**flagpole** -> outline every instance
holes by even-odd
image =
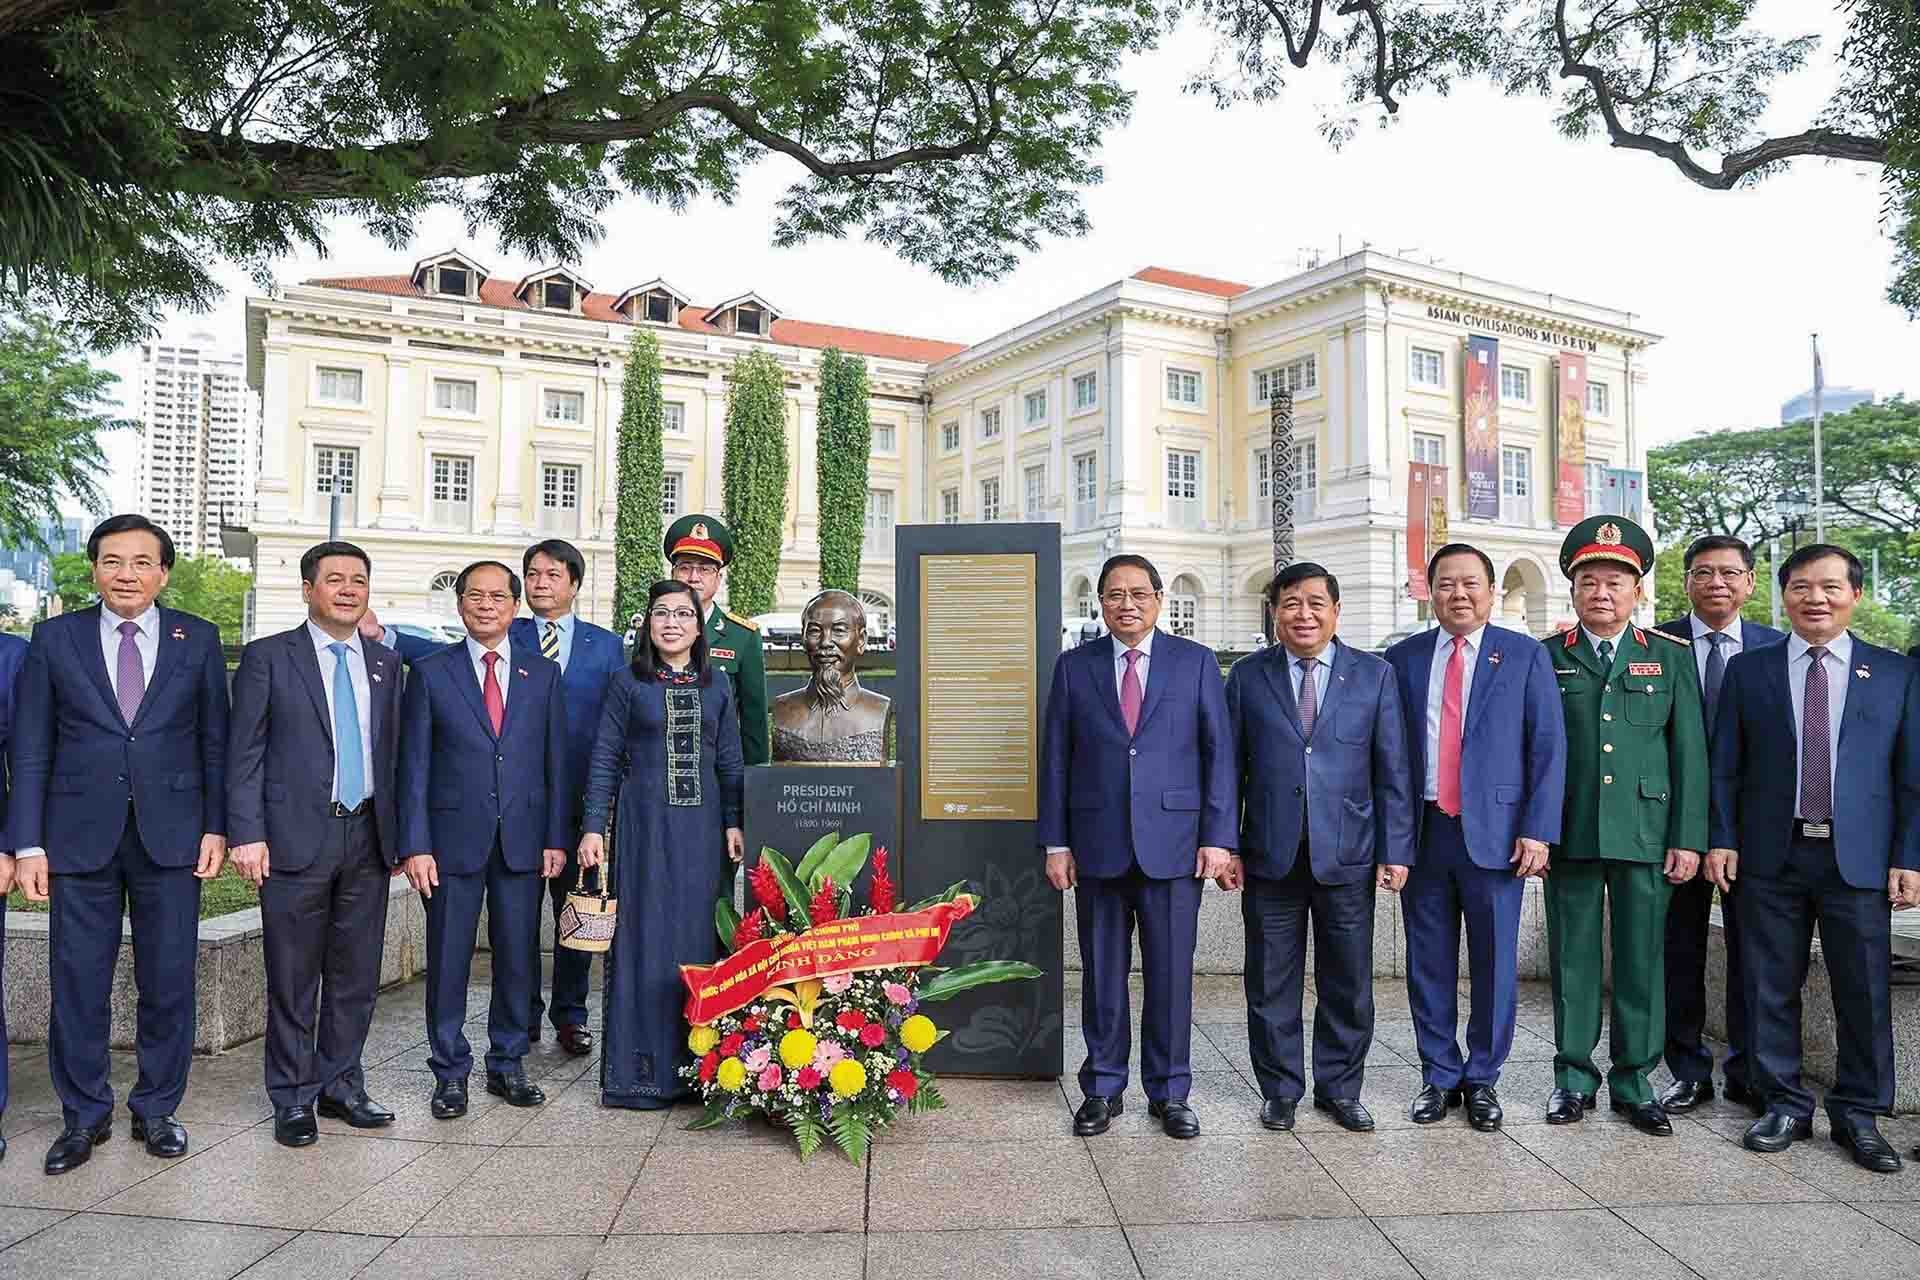
[[[1825,543],[1824,511],[1822,419],[1823,415],[1823,374],[1818,345],[1818,336],[1815,332],[1812,337],[1813,371],[1813,433],[1814,509],[1817,542]]]

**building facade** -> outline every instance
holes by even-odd
[[[1645,468],[1637,410],[1646,382],[1643,351],[1656,340],[1627,313],[1367,252],[1259,288],[1151,267],[970,347],[792,320],[757,294],[700,307],[664,281],[600,292],[563,266],[505,281],[458,252],[421,260],[409,275],[315,281],[248,302],[248,375],[262,394],[263,448],[253,531],[258,537],[257,628],[267,631],[299,619],[298,554],[326,534],[329,500],[341,497],[343,530],[374,556],[376,607],[452,611],[451,574],[479,556],[510,557],[548,531],[573,538],[590,559],[582,615],[610,624],[615,441],[625,349],[636,324],[658,330],[665,369],[667,514],[719,507],[727,370],[742,352],[765,345],[788,370],[789,494],[778,608],[793,611],[817,588],[816,416],[818,351],[832,345],[868,358],[874,434],[861,588],[880,628],[891,610],[893,528],[904,522],[1040,520],[1062,525],[1065,616],[1094,616],[1094,581],[1103,558],[1121,549],[1153,557],[1169,583],[1163,625],[1220,648],[1247,648],[1262,632],[1261,594],[1272,574],[1272,486],[1291,483],[1297,555],[1324,563],[1343,579],[1342,635],[1366,647],[1425,624],[1409,589],[1408,490],[1413,463],[1446,468],[1451,534],[1483,546],[1496,562],[1502,621],[1542,635],[1572,615],[1556,566],[1566,500],[1555,506],[1559,374],[1573,354],[1581,358],[1584,509],[1604,509],[1607,477]],[[1497,443],[1478,480],[1499,490],[1485,518],[1468,518],[1465,454],[1469,337],[1497,341],[1497,407],[1486,412]],[[1270,394],[1282,384],[1294,394],[1291,468],[1271,457]]]
[[[1828,386],[1821,389],[1821,409],[1824,414],[1839,414],[1863,404],[1877,403],[1877,396],[1873,389],[1842,386]],[[1814,416],[1814,392],[1811,388],[1782,403],[1780,410],[1780,423],[1784,426],[1797,422],[1811,420]]]
[[[261,445],[256,398],[247,383],[243,355],[217,345],[213,334],[195,333],[185,342],[146,342],[140,348],[138,416],[142,424],[134,509],[168,529],[181,556],[223,556],[220,525],[244,522],[251,509]]]

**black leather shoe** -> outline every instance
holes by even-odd
[[[1669,1137],[1673,1134],[1672,1123],[1659,1102],[1634,1103],[1610,1100],[1611,1109],[1615,1112],[1626,1115],[1632,1125],[1638,1130],[1651,1136]]]
[[[189,1144],[187,1131],[171,1114],[144,1119],[136,1115],[131,1121],[131,1136],[134,1141],[144,1142],[147,1153],[158,1158],[173,1158],[186,1154]]]
[[[323,1094],[317,1099],[316,1108],[319,1116],[346,1121],[351,1127],[365,1129],[385,1127],[393,1123],[394,1114],[373,1101],[362,1092],[349,1099],[342,1099]]]
[[[110,1140],[112,1129],[109,1121],[92,1128],[76,1127],[65,1128],[48,1149],[44,1162],[44,1172],[49,1175],[63,1174],[79,1167],[87,1162],[94,1147]]]
[[[1854,1163],[1872,1172],[1889,1174],[1899,1172],[1902,1166],[1901,1157],[1886,1140],[1870,1116],[1835,1123],[1832,1130],[1833,1141],[1851,1152]]]
[[[1148,1112],[1150,1117],[1161,1120],[1163,1129],[1167,1136],[1178,1139],[1190,1139],[1200,1135],[1200,1124],[1196,1114],[1184,1099],[1170,1099],[1164,1102],[1150,1102]]]
[[[276,1108],[274,1118],[274,1139],[280,1145],[295,1148],[311,1145],[317,1141],[318,1131],[314,1107],[310,1105],[294,1105]]]
[[[1765,1115],[1767,1110],[1766,1102],[1761,1093],[1748,1085],[1729,1080],[1725,1084],[1723,1095],[1727,1100],[1747,1107],[1757,1118]]]
[[[1435,1085],[1425,1084],[1409,1107],[1409,1120],[1418,1125],[1427,1125],[1439,1122],[1444,1119],[1451,1108],[1461,1105],[1462,1099],[1461,1091],[1457,1089],[1444,1090]]]
[[[524,1108],[542,1105],[547,1100],[544,1092],[527,1080],[523,1071],[517,1069],[510,1073],[487,1071],[487,1092],[502,1098],[511,1106]]]
[[[468,1078],[464,1076],[457,1079],[438,1081],[431,1102],[431,1113],[434,1119],[447,1120],[465,1115],[468,1109]]]
[[[1784,1112],[1771,1110],[1750,1126],[1743,1135],[1742,1143],[1747,1149],[1764,1153],[1777,1153],[1787,1150],[1795,1140],[1810,1139],[1813,1131],[1811,1119],[1794,1118]]]
[[[1503,1121],[1503,1111],[1494,1087],[1487,1085],[1469,1087],[1466,1092],[1466,1107],[1470,1123],[1474,1129],[1483,1132],[1494,1132],[1501,1128]]]
[[[1274,1131],[1290,1131],[1295,1127],[1297,1100],[1291,1099],[1265,1099],[1261,1108],[1260,1121],[1264,1128]]]
[[[1088,1137],[1103,1134],[1109,1129],[1112,1119],[1123,1113],[1123,1099],[1119,1094],[1109,1098],[1090,1095],[1086,1097],[1074,1116],[1073,1129],[1075,1136]]]
[[[1675,1081],[1659,1096],[1659,1104],[1669,1113],[1684,1113],[1711,1101],[1715,1095],[1711,1081]]]
[[[573,1056],[585,1056],[591,1053],[593,1048],[593,1035],[584,1024],[568,1024],[556,1028],[556,1040],[565,1052]]]
[[[1313,1104],[1315,1108],[1329,1113],[1342,1128],[1355,1132],[1371,1132],[1375,1127],[1375,1122],[1365,1107],[1356,1099],[1330,1099],[1315,1097]]]
[[[1551,1093],[1545,1117],[1548,1124],[1561,1125],[1579,1122],[1586,1111],[1594,1109],[1598,1098],[1594,1095],[1582,1095],[1566,1089],[1557,1087]]]

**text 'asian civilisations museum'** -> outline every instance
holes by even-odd
[[[1092,617],[1097,567],[1118,549],[1149,555],[1167,576],[1163,626],[1219,648],[1245,649],[1261,631],[1261,594],[1273,570],[1272,485],[1291,486],[1297,555],[1327,564],[1343,581],[1342,637],[1367,648],[1420,625],[1425,607],[1409,594],[1409,533],[1418,552],[1443,525],[1494,558],[1506,622],[1541,635],[1572,614],[1553,567],[1564,527],[1598,510],[1643,517],[1645,349],[1658,340],[1629,313],[1366,251],[1258,287],[1150,267],[971,346],[804,321],[752,293],[704,305],[661,278],[603,290],[562,265],[510,280],[456,250],[421,260],[409,274],[315,280],[247,301],[247,376],[262,398],[260,468],[251,532],[259,581],[252,628],[261,635],[299,620],[298,555],[326,535],[332,497],[341,497],[341,530],[374,558],[376,608],[452,616],[451,578],[473,558],[508,558],[541,535],[573,539],[589,560],[581,614],[611,626],[615,458],[625,352],[635,324],[657,330],[664,364],[665,514],[719,509],[728,369],[745,351],[766,347],[787,371],[789,482],[778,610],[792,613],[817,591],[816,422],[819,352],[832,346],[867,359],[873,430],[861,596],[877,632],[891,615],[896,523],[1053,520],[1063,527],[1063,614]],[[1270,394],[1282,384],[1293,391],[1292,457],[1273,458]]]

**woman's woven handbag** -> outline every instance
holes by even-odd
[[[604,860],[597,868],[581,868],[574,887],[568,894],[557,923],[559,945],[582,952],[606,952],[610,947],[617,925],[617,899],[612,894]],[[590,891],[588,880],[590,871],[598,873],[599,888],[597,892]]]

